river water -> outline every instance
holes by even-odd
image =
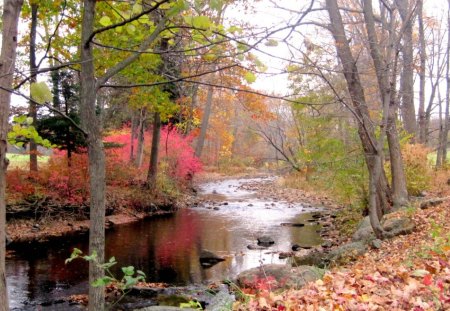
[[[307,223],[316,208],[305,208],[301,203],[296,204],[260,197],[254,192],[242,189],[243,185],[250,182],[267,182],[269,179],[238,179],[207,183],[201,186],[200,194],[215,201],[204,206],[180,210],[174,214],[150,218],[136,223],[118,226],[107,232],[106,252],[108,257],[115,256],[119,266],[132,266],[145,272],[148,282],[162,282],[178,285],[205,284],[233,278],[241,271],[269,263],[283,263],[287,259],[279,259],[278,252],[290,251],[293,244],[314,245],[321,243],[317,230],[320,228],[314,223]],[[87,252],[87,237],[80,237],[60,242],[17,250],[6,262],[7,280],[12,310],[19,310],[44,310],[62,310],[58,305],[45,306],[46,302],[63,299],[69,295],[87,293],[87,264],[80,260],[65,265],[64,260],[68,258],[74,246]],[[199,254],[205,248],[227,259],[210,268],[203,268],[199,261]],[[247,245],[256,245],[256,238],[266,234],[275,240],[275,245],[264,250],[248,250]],[[304,227],[281,226],[281,223],[305,223]],[[118,267],[112,271],[120,275]]]

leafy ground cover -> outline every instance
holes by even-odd
[[[414,233],[383,242],[381,248],[371,250],[356,261],[344,266],[334,268],[325,274],[323,278],[315,282],[310,283],[299,290],[293,289],[283,292],[272,292],[262,287],[257,295],[246,296],[247,301],[238,303],[234,310],[412,310],[416,311],[429,310],[450,310],[450,222],[450,199],[440,205],[426,210],[417,210],[409,209],[402,212],[410,214],[417,225],[417,229]]]

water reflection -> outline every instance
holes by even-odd
[[[236,276],[241,271],[267,263],[281,263],[285,261],[278,258],[278,251],[290,251],[293,244],[320,244],[320,238],[316,232],[320,228],[315,224],[306,222],[312,215],[304,214],[300,205],[290,209],[281,204],[267,206],[267,202],[253,199],[252,206],[244,202],[232,202],[216,211],[202,208],[181,210],[173,215],[156,217],[133,224],[119,226],[108,232],[106,245],[107,257],[115,256],[119,266],[133,265],[147,274],[147,282],[163,282],[180,285],[218,281]],[[37,248],[17,251],[14,258],[7,259],[7,279],[13,308],[20,310],[27,310],[26,304],[40,303],[66,297],[71,294],[83,293],[87,291],[87,263],[79,260],[65,266],[64,262],[74,247],[87,251],[87,238],[82,238],[77,241],[70,241]],[[228,259],[208,269],[202,268],[199,262],[199,255],[202,249],[207,249]],[[256,238],[262,235],[269,235],[276,241],[275,245],[266,250],[248,250],[247,245],[256,243]],[[296,227],[280,226],[285,222],[305,222],[305,227]],[[120,276],[120,267],[114,267],[113,272]]]

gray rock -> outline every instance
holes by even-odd
[[[380,239],[376,239],[372,241],[370,245],[374,248],[376,249],[380,249],[382,245],[382,241]]]
[[[257,288],[261,285],[261,281],[267,280],[271,290],[293,288],[297,289],[300,288],[310,281],[314,281],[322,277],[325,271],[316,267],[308,266],[290,267],[285,265],[271,264],[263,265],[259,267],[247,270],[239,274],[236,280],[236,284],[242,288]]]
[[[235,301],[235,296],[229,293],[228,289],[229,288],[224,285],[222,285],[219,290],[213,297],[209,302],[205,309],[207,311],[217,311],[232,310],[232,306]]]
[[[300,266],[304,265],[321,267],[322,268],[326,265],[328,261],[327,254],[317,251],[312,251],[304,255],[298,256],[294,256],[293,259],[292,265],[295,266]]]
[[[422,209],[427,209],[430,207],[432,207],[440,204],[446,200],[450,198],[448,197],[444,197],[446,198],[434,198],[421,202],[419,207]]]
[[[258,245],[267,246],[273,245],[276,242],[269,236],[260,236],[262,237],[257,238]]]
[[[367,250],[366,242],[361,241],[356,242],[351,242],[340,246],[332,250],[328,255],[327,260],[335,264],[344,264],[354,260],[358,257],[364,254]]]

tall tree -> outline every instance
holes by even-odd
[[[37,82],[37,75],[36,50],[37,21],[38,19],[38,5],[35,1],[31,1],[31,19],[29,55],[30,65],[30,84]],[[37,145],[32,138],[29,145],[30,157],[30,171],[38,171],[37,150]],[[37,124],[37,106],[34,101],[30,101],[29,106],[29,115],[33,120],[33,124]],[[31,92],[30,95],[31,98]]]
[[[427,57],[426,52],[425,33],[424,29],[423,12],[423,0],[418,0],[417,4],[418,18],[419,42],[419,55],[420,59],[419,76],[419,95],[418,118],[418,142],[424,144],[426,141],[425,114],[425,102],[426,66],[426,59]]]
[[[358,126],[358,131],[363,148],[368,169],[370,175],[369,186],[369,210],[370,220],[375,233],[379,237],[383,237],[384,231],[380,223],[380,219],[384,211],[389,209],[388,204],[390,191],[387,182],[382,165],[383,161],[382,157],[383,153],[380,145],[383,141],[377,140],[372,120],[371,120],[363,87],[361,81],[357,64],[349,45],[349,41],[346,35],[342,18],[338,7],[337,0],[326,0],[326,6],[330,19],[330,30],[333,36],[338,57],[341,63],[349,94],[351,99],[352,107],[349,107],[354,113]],[[384,131],[381,131],[380,138],[385,135]]]
[[[142,53],[150,47],[165,27],[166,20],[164,17],[141,42],[137,50],[105,70],[103,75],[96,79],[95,72],[93,46],[93,40],[96,35],[114,28],[114,25],[108,25],[94,32],[96,5],[96,0],[84,0],[82,23],[80,53],[81,68],[80,79],[81,88],[80,93],[80,112],[82,120],[82,126],[87,134],[86,141],[88,149],[90,190],[90,220],[89,243],[89,252],[96,255],[96,262],[90,262],[89,269],[89,310],[104,310],[104,288],[91,286],[94,281],[104,276],[104,270],[98,265],[104,262],[105,232],[105,159],[100,116],[96,111],[97,96],[99,89],[113,77],[138,59]],[[155,10],[162,4],[169,1],[161,0],[149,8],[147,12]],[[125,24],[134,20],[145,14],[144,10],[142,14],[138,14],[125,22]],[[172,14],[179,12],[180,8],[173,10]],[[118,25],[124,25],[123,20]]]
[[[399,12],[402,20],[402,40],[403,44],[401,49],[402,53],[402,67],[401,78],[400,93],[402,101],[401,104],[401,109],[404,127],[407,132],[414,137],[416,134],[416,121],[414,101],[414,71],[413,36],[413,19],[416,6],[411,5],[416,1],[414,0],[395,0]]]
[[[20,13],[23,4],[23,0],[5,0],[3,4],[2,28],[2,45],[0,57],[0,138],[0,311],[9,311],[9,306],[6,282],[5,268],[6,214],[5,194],[6,186],[6,172],[8,165],[8,161],[6,157],[7,147],[7,135],[9,128],[9,118],[11,95],[9,91],[12,87],[15,65],[18,36],[18,25]]]

